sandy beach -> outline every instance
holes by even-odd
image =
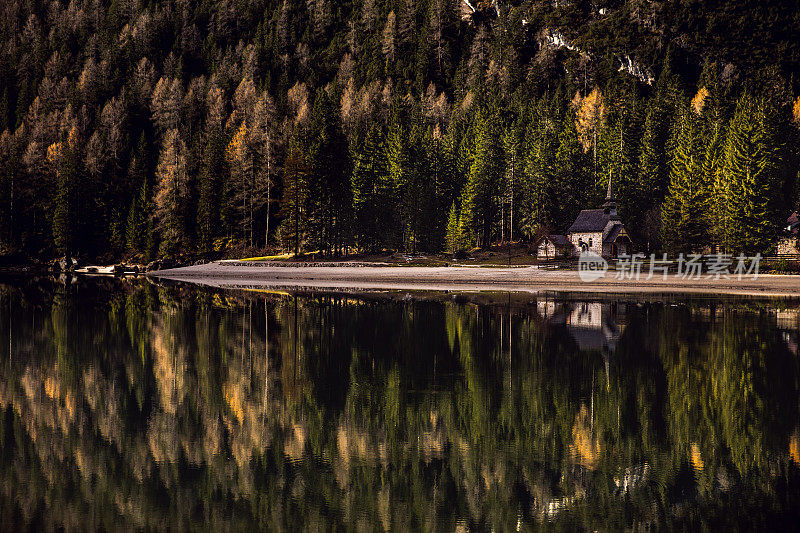
[[[332,266],[292,264],[247,263],[232,261],[222,261],[202,265],[152,272],[147,275],[156,278],[187,282],[222,288],[261,288],[363,290],[503,291],[627,294],[673,294],[682,293],[693,294],[786,297],[800,297],[800,275],[760,275],[756,280],[746,276],[740,280],[733,276],[727,279],[685,279],[677,275],[670,275],[665,279],[659,274],[648,280],[644,274],[639,280],[617,278],[616,272],[608,272],[605,277],[591,282],[582,282],[577,271],[540,269],[535,266],[509,267],[475,267],[459,266],[437,267],[406,267],[339,263]]]

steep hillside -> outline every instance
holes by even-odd
[[[171,0],[8,0],[0,6],[0,243],[4,252],[42,256],[73,254],[102,258],[145,258],[176,254],[237,254],[270,246],[338,253],[355,249],[453,250],[510,238],[531,238],[547,229],[562,231],[580,208],[600,202],[609,176],[617,182],[623,211],[644,247],[685,249],[728,238],[726,229],[735,219],[753,229],[729,244],[736,249],[766,249],[796,201],[796,129],[792,107],[800,88],[800,16],[790,3],[773,0],[724,1],[290,0],[183,1]],[[688,175],[701,176],[699,197],[681,196]],[[668,236],[663,228],[677,225],[671,218],[690,219],[699,226]],[[726,200],[734,188],[753,195],[739,207]],[[752,184],[738,156],[764,170]]]

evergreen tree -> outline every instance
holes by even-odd
[[[780,220],[780,214],[777,209],[781,187],[779,168],[779,150],[780,142],[770,130],[764,103],[746,93],[739,100],[735,114],[729,126],[724,148],[721,174],[716,184],[717,208],[720,214],[718,232],[721,244],[728,252],[765,252],[773,245]]]
[[[283,221],[279,229],[279,236],[284,249],[293,251],[296,256],[304,249],[308,236],[308,219],[306,205],[308,194],[308,168],[304,153],[296,143],[290,147],[284,166],[283,191],[281,214]]]
[[[584,153],[578,140],[574,116],[568,111],[563,117],[558,132],[558,142],[553,161],[553,189],[555,196],[553,203],[555,212],[554,223],[556,227],[568,228],[581,209],[588,205],[597,205],[601,203],[604,191],[602,184],[595,181],[590,170],[591,166]]]
[[[485,111],[478,116],[476,126],[475,154],[470,170],[468,181],[462,193],[462,202],[461,219],[465,224],[470,234],[480,246],[488,246],[491,242],[498,219],[501,196],[501,184],[505,166],[502,139],[497,117]]]
[[[675,149],[670,175],[670,187],[662,211],[664,238],[665,245],[672,251],[700,252],[710,241],[710,215],[711,183],[707,183],[703,168],[705,152],[698,118],[686,107],[682,113],[680,131]]]
[[[360,249],[368,251],[377,251],[389,244],[396,228],[393,218],[393,208],[394,192],[387,162],[387,151],[383,133],[379,125],[372,125],[360,150],[357,152],[351,181],[356,239]]]
[[[445,218],[447,211],[441,195],[446,184],[443,180],[452,180],[451,176],[443,175],[442,172],[449,172],[449,161],[435,162],[430,159],[431,145],[437,143],[431,136],[431,131],[415,121],[408,138],[408,147],[410,170],[409,216],[406,248],[414,253],[421,251],[434,252],[440,250],[445,236],[444,231]],[[447,153],[443,153],[443,157],[448,158]]]
[[[152,239],[152,183],[149,169],[146,163],[149,159],[146,136],[142,133],[139,140],[136,151],[132,157],[128,172],[130,181],[134,186],[136,191],[130,205],[126,229],[126,242],[128,251],[132,253],[144,253],[145,256],[149,256]]]
[[[20,168],[21,157],[20,148],[17,137],[6,130],[0,133],[0,249],[7,251],[15,250],[17,246],[14,224],[15,207],[14,203],[15,197],[15,184]]]
[[[646,243],[649,249],[659,249],[663,235],[662,226],[662,205],[670,184],[671,161],[674,141],[680,125],[677,120],[681,115],[678,108],[679,103],[682,99],[682,93],[668,63],[659,78],[655,95],[649,99],[646,109],[639,152],[639,162],[636,182],[630,193],[629,204],[638,206],[642,216],[638,223],[635,218],[629,227],[631,231]]]
[[[81,237],[79,216],[80,208],[79,197],[81,189],[80,176],[81,170],[80,159],[75,141],[60,142],[53,146],[49,157],[58,168],[57,173],[57,188],[53,218],[53,232],[54,240],[58,253],[69,257],[80,251]]]
[[[514,228],[516,224],[515,213],[516,201],[518,197],[520,181],[524,165],[523,155],[521,150],[522,142],[522,124],[518,121],[506,130],[503,138],[504,154],[506,163],[503,188],[503,236],[510,241],[514,241]]]
[[[450,253],[455,253],[463,249],[464,245],[464,239],[462,233],[462,228],[460,221],[459,211],[455,201],[452,204],[449,214],[446,230],[446,241],[447,251]]]
[[[199,200],[197,212],[198,247],[204,252],[210,251],[213,239],[219,231],[220,217],[220,201],[219,194],[221,178],[225,172],[225,160],[224,156],[225,146],[223,134],[220,128],[213,128],[209,132],[203,155],[198,183],[199,187]]]
[[[350,180],[351,167],[346,137],[343,132],[340,118],[326,90],[319,90],[316,95],[309,134],[309,155],[310,165],[308,206],[310,239],[313,246],[329,254],[340,252],[347,239],[349,228],[349,210],[351,203]]]
[[[406,250],[413,246],[416,239],[414,232],[418,213],[419,197],[418,181],[411,163],[411,158],[407,132],[400,121],[396,119],[390,126],[386,144],[387,150],[388,177],[391,189],[387,191],[390,197],[396,198],[396,202],[392,202],[391,225],[399,230],[398,235],[390,237],[390,245],[398,244]]]
[[[557,217],[558,194],[555,188],[555,156],[559,143],[559,123],[553,120],[539,103],[533,110],[526,135],[527,145],[524,167],[524,200],[520,207],[520,225],[523,235],[528,239],[533,238],[539,228],[553,226]]]
[[[61,165],[47,164],[47,148],[64,141],[72,124],[80,131],[79,220],[87,225],[73,232],[82,253],[104,259],[149,251],[163,234],[164,250],[210,253],[220,236],[240,245],[269,245],[282,210],[279,181],[286,155],[282,142],[294,135],[308,163],[308,190],[303,207],[308,226],[303,245],[334,255],[358,235],[364,248],[445,249],[450,209],[455,201],[465,233],[481,244],[543,229],[566,230],[580,209],[600,206],[608,177],[614,176],[622,217],[636,244],[655,250],[661,245],[661,215],[683,129],[679,122],[692,83],[691,107],[703,149],[701,182],[715,182],[713,235],[728,242],[734,212],[765,213],[772,228],[799,204],[800,102],[792,124],[791,107],[798,93],[798,47],[791,37],[798,25],[783,1],[704,5],[692,12],[684,5],[656,13],[636,0],[621,2],[612,11],[634,17],[623,32],[608,31],[620,17],[599,15],[585,0],[544,7],[542,2],[475,0],[404,0],[225,2],[212,7],[170,2],[89,2],[77,11],[63,2],[11,2],[0,28],[0,102],[0,233],[4,248],[40,257],[56,249],[54,230],[69,210],[58,208]],[[767,194],[740,177],[726,136],[735,100],[745,86],[765,104],[759,124],[775,151],[767,204],[734,206],[743,187],[751,199]],[[750,229],[735,238],[737,247],[767,247],[769,231]],[[631,48],[637,42],[636,60],[624,64],[590,50]],[[495,117],[498,150],[478,145],[487,115]],[[371,192],[352,187],[365,173],[383,176]],[[699,19],[715,21],[706,37],[690,30]],[[164,177],[179,184],[180,195],[162,192]],[[383,132],[381,142],[366,143],[373,125]],[[357,229],[356,209],[371,222],[368,229]],[[138,150],[140,136],[160,149]],[[662,47],[664,34],[685,45]],[[736,33],[746,19],[759,30]],[[747,55],[728,42],[747,43]],[[547,40],[547,46],[530,48],[534,40]],[[735,34],[718,35],[718,27]]]

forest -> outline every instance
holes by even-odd
[[[771,252],[787,216],[797,208],[800,153],[800,15],[788,1],[603,0],[7,0],[0,7],[0,255],[36,258],[71,256],[105,260],[147,261],[159,257],[237,257],[282,251],[333,256],[357,252],[452,252],[511,241],[530,241],[547,232],[563,233],[580,209],[600,207],[609,179],[613,179],[621,214],[639,250],[694,251],[717,245],[730,252]]]

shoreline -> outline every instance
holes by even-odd
[[[615,294],[660,294],[727,295],[773,297],[800,297],[800,275],[785,275],[763,274],[754,279],[687,279],[671,273],[665,281],[660,275],[648,280],[617,280],[615,272],[608,272],[604,278],[590,282],[581,281],[576,270],[546,270],[533,266],[491,267],[457,266],[436,267],[343,265],[331,266],[274,266],[263,263],[248,265],[236,261],[221,262],[150,272],[146,276],[160,279],[198,284],[219,288],[242,289],[277,287],[290,289],[385,290],[416,290],[465,292],[488,291],[523,292],[533,293],[554,292]]]

